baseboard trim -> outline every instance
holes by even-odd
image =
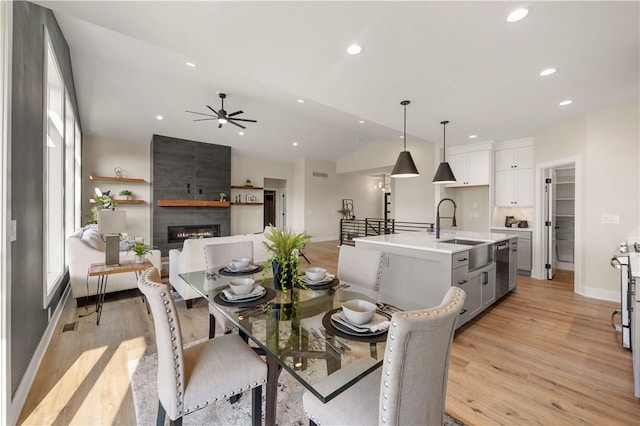
[[[53,335],[71,292],[71,288],[68,284],[45,331],[18,386],[14,395],[11,401],[10,416],[10,424],[16,425],[21,413],[42,361]]]
[[[621,302],[620,296],[620,292],[618,291],[607,290],[595,288],[586,287],[582,287],[583,292],[581,293],[586,297],[604,300],[615,302]]]

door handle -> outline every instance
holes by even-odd
[[[482,285],[484,285],[488,284],[488,272],[482,272],[481,279]]]

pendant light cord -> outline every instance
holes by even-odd
[[[402,104],[404,108],[404,117],[403,136],[403,151],[406,151],[406,106],[411,103],[410,102],[409,100],[405,100],[401,102],[401,106]]]
[[[445,120],[440,123],[441,124],[443,125],[443,160],[446,161],[446,124],[448,124],[450,122]]]

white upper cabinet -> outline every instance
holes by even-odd
[[[497,150],[495,154],[495,159],[496,171],[500,171],[511,170],[517,168],[521,169],[526,168],[533,168],[533,146],[527,146],[525,147]]]
[[[528,207],[533,206],[534,190],[533,179],[534,181],[534,161],[532,139],[523,139],[521,140],[505,142],[496,147],[495,156],[495,205],[502,207]]]
[[[462,152],[455,151],[447,155],[447,160],[456,178],[456,183],[446,185],[452,187],[472,186],[489,185],[491,180],[491,157],[492,151],[489,149],[483,149],[479,150]]]

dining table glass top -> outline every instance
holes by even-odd
[[[382,365],[387,332],[359,333],[346,329],[336,330],[329,319],[332,314],[339,313],[342,302],[336,298],[337,278],[331,286],[324,285],[322,289],[315,289],[310,285],[281,291],[274,287],[273,278],[263,278],[263,272],[244,275],[252,278],[267,290],[263,296],[248,302],[235,303],[225,298],[222,290],[229,290],[229,281],[235,277],[219,274],[217,269],[179,274],[179,276],[204,297],[254,343],[269,357],[273,359],[323,402],[327,402]]]

